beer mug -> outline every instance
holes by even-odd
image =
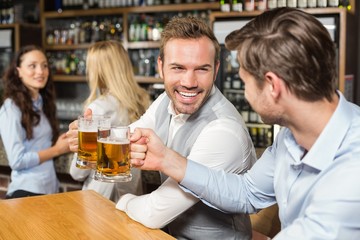
[[[88,117],[80,116],[78,118],[78,154],[77,158],[76,165],[79,168],[85,169],[90,168],[95,169],[97,160],[97,140],[98,130],[99,126],[110,127],[111,122],[110,117],[101,115],[92,115],[92,118]]]
[[[100,126],[98,131],[97,148],[97,158],[96,171],[94,177],[95,180],[107,182],[126,182],[131,181],[132,178],[130,166],[130,143],[129,138],[130,134],[130,130],[128,126],[110,127],[104,127]]]

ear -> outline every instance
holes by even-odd
[[[16,67],[17,74],[20,79],[21,79],[21,72],[19,67]]]
[[[216,79],[220,65],[220,61],[216,61],[215,66],[214,83],[216,80]]]
[[[275,73],[271,72],[267,72],[265,75],[265,81],[266,85],[265,88],[268,88],[272,97],[276,99],[279,98],[282,90],[282,81]]]
[[[163,63],[160,57],[161,56],[158,56],[157,61],[158,72],[161,79],[163,79],[163,70],[162,72],[163,67]]]

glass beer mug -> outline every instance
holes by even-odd
[[[104,127],[100,126],[98,130],[97,147],[97,158],[96,171],[94,177],[95,180],[107,182],[126,182],[131,181],[132,178],[130,164],[130,142],[129,138],[130,134],[130,129],[128,126],[110,127]]]
[[[78,118],[78,154],[76,163],[76,167],[84,169],[89,168],[95,169],[97,160],[97,142],[98,128],[101,126],[106,127],[110,127],[111,121],[110,117],[101,115],[92,115],[92,118],[88,117],[80,116]]]

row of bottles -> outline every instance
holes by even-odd
[[[47,24],[46,35],[46,41],[48,45],[56,45],[60,44],[73,45],[87,43],[91,43],[104,40],[116,40],[123,41],[123,36],[122,17],[117,17],[97,17],[77,19],[49,21],[49,24]]]
[[[248,127],[248,130],[253,143],[255,148],[264,148],[269,146],[272,144],[273,132],[271,127],[265,126],[263,127]]]
[[[201,0],[55,0],[54,7],[56,11],[60,12],[64,10],[81,9],[104,8],[126,7],[133,6],[147,6],[160,5],[179,4],[194,3],[211,2],[215,2],[215,0],[207,0],[209,1]]]
[[[134,74],[136,75],[150,77],[157,77],[158,75],[157,62],[157,58],[159,53],[159,49],[140,49],[138,50],[130,50],[129,53],[130,59],[132,63],[133,67]]]
[[[123,41],[123,20],[121,16],[114,16],[112,17],[88,17],[72,19],[50,20],[48,22],[46,30],[46,43],[49,45],[73,45],[96,42],[106,40],[114,40]],[[150,14],[139,14],[129,15],[129,24],[128,37],[130,42],[141,41],[159,41],[163,28],[172,16],[189,16],[189,15],[202,18],[206,21],[208,21],[208,15],[207,11],[193,11],[191,12],[186,12],[168,13],[160,15]]]
[[[260,117],[251,107],[247,101],[244,96],[244,91],[234,90],[223,90],[223,93],[226,98],[232,103],[242,116],[245,122],[248,123],[263,124],[263,123]]]
[[[121,7],[132,6],[139,6],[143,4],[144,0],[91,0],[55,0],[55,9],[59,12],[66,10],[84,9],[103,8]]]
[[[248,130],[253,141],[255,147],[265,147],[269,146],[272,142],[272,128],[268,125],[264,125],[260,117],[251,107],[247,101],[244,96],[244,91],[235,89],[224,89],[223,92],[224,96],[232,103],[239,112],[244,120],[248,127]]]
[[[204,21],[208,21],[208,11],[189,11],[187,12],[183,12],[169,13],[158,15],[149,14],[129,15],[129,30],[128,37],[130,42],[143,41],[159,41],[163,28],[172,17],[176,16],[180,17],[187,16],[192,16],[204,19]]]
[[[154,83],[152,84],[140,84],[140,86],[146,89],[150,96],[151,101],[153,101],[159,97],[165,90],[164,84],[162,83]]]
[[[0,24],[10,24],[14,23],[14,1],[12,0],[0,0]]]
[[[129,40],[130,42],[139,41],[158,41],[160,40],[160,36],[164,26],[164,18],[160,16],[161,17],[155,17],[151,15],[142,14],[140,15],[132,15],[130,19],[129,32]]]
[[[47,54],[51,71],[53,74],[60,75],[75,75],[84,76],[86,73],[86,50],[77,50],[73,51],[60,51],[52,52],[48,51]]]
[[[221,11],[225,12],[234,11],[251,11],[258,10],[263,11],[267,9],[272,9],[280,7],[306,8],[313,8],[336,7],[342,7],[351,8],[349,0],[220,0]]]
[[[84,76],[86,73],[86,49],[81,50],[67,51],[47,51],[47,55],[49,62],[50,68],[52,73],[58,75],[73,75]],[[150,77],[158,77],[157,64],[157,58],[159,53],[159,49],[140,49],[136,50],[129,50],[129,56],[133,66],[133,70],[135,75]]]

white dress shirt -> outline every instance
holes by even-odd
[[[241,173],[245,169],[249,169],[255,161],[253,146],[249,143],[247,130],[243,122],[236,121],[231,119],[218,119],[209,123],[202,131],[194,144],[190,153],[187,157],[195,160],[199,163],[214,169],[223,169],[227,172]],[[127,194],[120,198],[116,206],[120,210],[126,212],[128,216],[150,228],[159,228],[163,227],[199,201],[196,197],[182,191],[177,182],[171,178],[167,178],[163,184],[157,189],[149,194],[138,196]],[[154,102],[140,120],[130,125],[132,129],[138,127],[155,128],[155,114],[160,102],[164,99],[165,93],[163,93]],[[181,114],[176,115],[170,102],[167,111],[172,115],[168,140],[168,146],[177,131],[188,119],[189,115]]]

